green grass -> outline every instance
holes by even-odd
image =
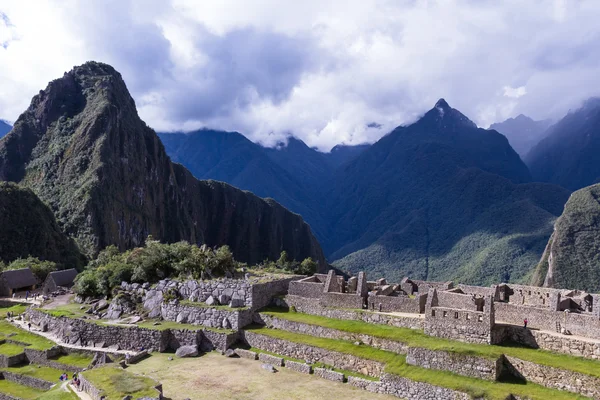
[[[38,310],[42,312],[46,313],[55,317],[59,317],[78,318],[88,314],[85,314],[85,312],[91,306],[75,303],[68,303],[49,309],[43,308]],[[83,306],[83,310],[79,308]]]
[[[27,308],[27,305],[21,304],[17,304],[10,307],[4,307],[0,308],[0,318],[5,319],[8,312],[12,312],[15,316],[21,314],[25,312]]]
[[[487,381],[479,379],[466,377],[445,371],[427,369],[406,364],[405,356],[387,351],[372,348],[368,346],[354,344],[348,341],[322,338],[262,327],[251,327],[246,330],[256,333],[292,342],[299,343],[347,354],[384,363],[386,372],[416,381],[423,382],[467,393],[474,397],[482,397],[495,400],[504,400],[510,393],[532,399],[546,400],[551,399],[563,400],[572,399],[584,399],[585,397],[570,393],[547,388],[531,383],[521,384]]]
[[[27,347],[36,350],[46,350],[52,348],[55,344],[55,343],[41,336],[27,331],[12,325],[5,321],[0,321],[0,334],[9,339],[28,344],[30,345]]]
[[[20,346],[12,343],[2,343],[4,344],[0,344],[0,354],[6,356],[14,356],[23,353],[24,351],[23,347]]]
[[[14,367],[5,368],[6,371],[17,374],[28,376],[35,378],[41,379],[50,382],[58,382],[60,375],[64,372],[68,372],[70,377],[72,374],[74,372],[67,369],[66,371],[48,367],[30,364],[29,365],[25,365]]]
[[[11,395],[14,397],[20,398],[26,400],[33,400],[38,398],[45,393],[43,391],[2,379],[0,382],[0,393]]]
[[[82,375],[92,383],[97,388],[101,390],[108,399],[119,399],[130,394],[134,399],[142,397],[156,397],[158,392],[153,388],[158,384],[149,378],[133,374],[122,369],[113,367],[102,367],[82,372]]]
[[[52,359],[53,361],[57,362],[66,366],[71,366],[80,368],[84,368],[88,367],[94,357],[81,353],[74,352],[69,354],[63,354],[57,357]]]
[[[35,400],[79,400],[79,397],[69,388],[65,388],[65,390],[59,385],[57,385],[51,389],[40,396]]]
[[[600,361],[537,349],[513,346],[502,346],[475,344],[466,343],[429,336],[420,330],[367,323],[353,320],[342,320],[300,313],[289,312],[278,309],[269,309],[263,313],[271,316],[291,321],[309,324],[351,333],[370,335],[376,337],[404,343],[409,346],[426,348],[432,350],[437,350],[492,359],[497,359],[503,354],[538,364],[576,372],[597,377],[600,377]]]

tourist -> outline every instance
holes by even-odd
[[[32,323],[28,322],[28,328],[30,332],[31,330],[31,324]]]
[[[524,320],[524,328],[527,328],[528,320],[526,317]]]
[[[30,292],[29,291],[26,291],[25,299],[27,302]]]
[[[13,292],[12,297],[14,300],[16,296],[16,293]]]

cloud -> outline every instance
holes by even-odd
[[[204,127],[240,131],[255,141],[271,146],[292,134],[325,151],[338,143],[373,142],[397,125],[413,121],[442,97],[481,126],[523,113],[534,118],[556,118],[599,91],[595,87],[600,61],[599,3],[594,0],[575,2],[552,0],[491,2],[472,1],[310,0],[283,4],[277,0],[199,2],[192,0],[110,0],[99,2],[68,0],[36,0],[36,8],[20,0],[3,0],[0,6],[0,116],[13,121],[26,108],[32,96],[49,82],[74,66],[91,59],[108,62],[121,72],[146,123],[158,130],[188,130]]]

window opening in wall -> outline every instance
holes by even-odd
[[[528,291],[528,295],[531,295],[531,291]]]
[[[483,317],[484,316],[480,315],[478,317],[478,322],[482,322],[483,321]]]
[[[443,311],[443,317],[446,317],[447,316],[447,312],[445,311]]]
[[[432,314],[431,312],[432,317],[435,317],[435,310],[432,310]]]
[[[457,319],[459,318],[459,313],[457,312],[454,313],[454,318]]]
[[[466,320],[470,320],[470,316],[467,312],[466,316]]]
[[[546,296],[549,297],[550,293],[546,293]]]

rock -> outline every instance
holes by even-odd
[[[103,299],[97,303],[95,307],[94,307],[96,311],[101,311],[109,307],[109,302]]]
[[[198,356],[198,349],[197,345],[187,345],[179,347],[176,351],[176,356],[181,357],[179,358],[190,357],[194,357]]]
[[[85,305],[84,307],[83,305],[79,307],[80,310],[84,310],[85,309]]]
[[[261,367],[269,372],[273,373],[277,372],[277,371],[273,365],[269,364],[262,364]]]
[[[168,361],[172,361],[173,359],[173,357],[169,356],[168,359]]]
[[[159,322],[155,322],[154,321],[153,326],[157,326],[162,324]]]
[[[221,294],[218,298],[219,304],[220,304],[224,305],[229,303],[229,301],[230,297],[224,294]]]
[[[245,305],[245,300],[239,297],[235,296],[231,298],[230,307],[233,308],[237,308],[244,307]]]
[[[142,317],[138,316],[134,316],[130,318],[130,323],[134,324],[139,322],[142,321]]]
[[[218,301],[216,300],[214,296],[213,297],[212,295],[208,297],[205,303],[209,306],[214,306],[218,305]]]
[[[224,318],[221,325],[222,325],[222,328],[227,329],[231,329],[232,326],[231,325],[230,320],[229,322],[228,318]]]
[[[224,353],[225,356],[228,357],[234,357],[236,354],[233,349],[227,349]]]

